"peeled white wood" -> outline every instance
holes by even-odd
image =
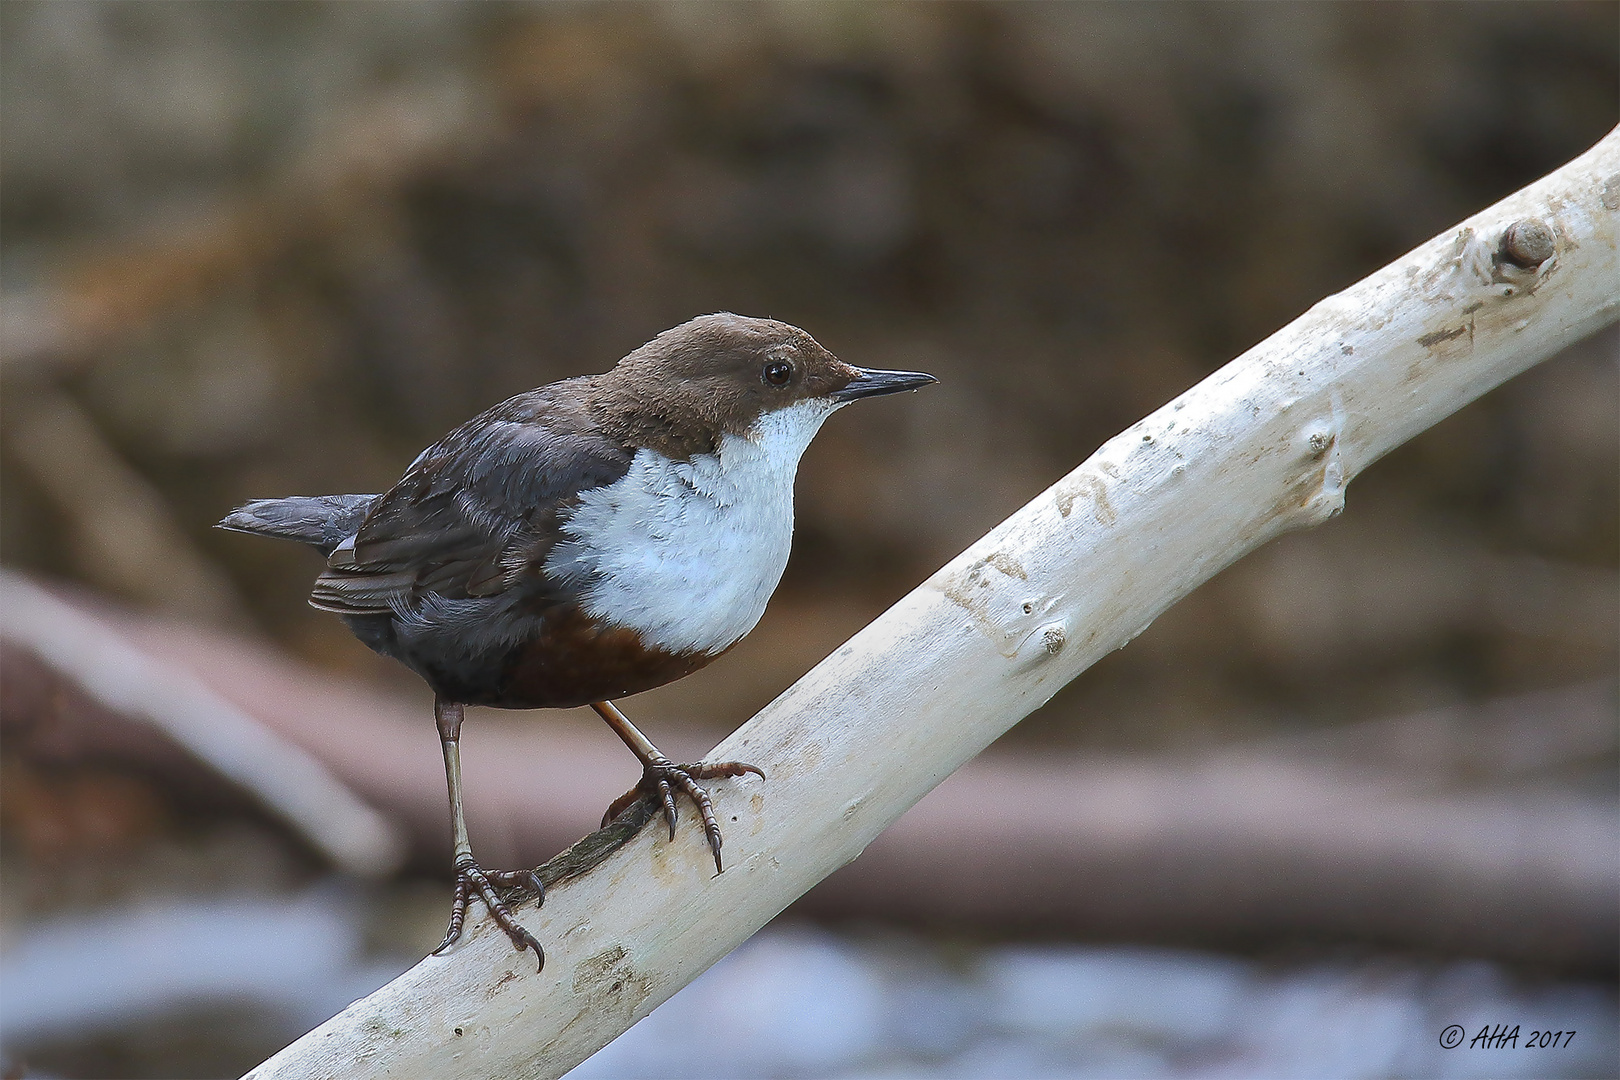
[[[1106,653],[1127,644],[1171,604],[1242,555],[1284,531],[1319,523],[1342,509],[1346,484],[1371,462],[1507,379],[1620,316],[1616,231],[1620,210],[1620,128],[1586,154],[1315,307],[1195,387],[1121,434],[904,598],[717,747],[710,758],[750,760],[768,774],[711,784],[726,840],[727,870],[718,877],[690,810],[673,844],[656,822],[603,864],[516,912],[549,952],[542,975],[475,909],[468,936],[449,956],[431,957],[250,1072],[254,1079],[335,1076],[466,1078],[560,1076],[654,1008],[864,847],[922,795]],[[1557,252],[1535,270],[1521,270],[1496,258],[1508,226],[1533,219],[1550,228]]]

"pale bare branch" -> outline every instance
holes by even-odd
[[[907,807],[1099,658],[1131,641],[1169,606],[1230,563],[1281,532],[1322,522],[1342,510],[1347,483],[1376,459],[1509,378],[1616,319],[1620,304],[1615,228],[1620,222],[1620,132],[1611,132],[1595,149],[1318,305],[1177,399],[1122,433],[885,613],[715,749],[714,757],[754,761],[769,777],[714,784],[716,808],[725,824],[727,871],[719,876],[690,818],[674,841],[655,828],[518,915],[548,948],[546,970],[536,976],[499,930],[483,923],[451,954],[430,958],[253,1070],[253,1078],[364,1076],[463,1078],[559,1076],[640,1018],[745,939],[823,877],[853,859]]]

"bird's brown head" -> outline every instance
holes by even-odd
[[[861,369],[838,359],[800,328],[775,320],[720,313],[698,317],[664,332],[625,357],[614,369],[596,378],[598,421],[624,438],[677,458],[713,451],[722,435],[750,436],[774,415],[786,424],[799,417],[811,425],[805,443],[827,414],[856,399],[918,388],[938,380],[925,373]]]

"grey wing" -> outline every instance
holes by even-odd
[[[573,504],[579,492],[615,481],[629,469],[630,451],[603,434],[578,412],[544,407],[526,395],[496,407],[451,434],[422,455],[397,485],[378,499],[355,534],[337,546],[311,592],[311,606],[349,616],[412,610],[425,595],[454,599],[497,595],[523,580],[536,581],[535,570],[556,534],[560,514]]]

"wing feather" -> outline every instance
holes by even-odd
[[[538,568],[555,539],[561,516],[582,491],[615,481],[627,472],[633,452],[601,431],[576,396],[556,393],[566,382],[512,398],[467,423],[421,454],[403,478],[375,502],[356,533],[334,549],[310,596],[312,606],[346,615],[408,610],[426,593],[453,599],[496,595],[522,582],[539,585]]]

